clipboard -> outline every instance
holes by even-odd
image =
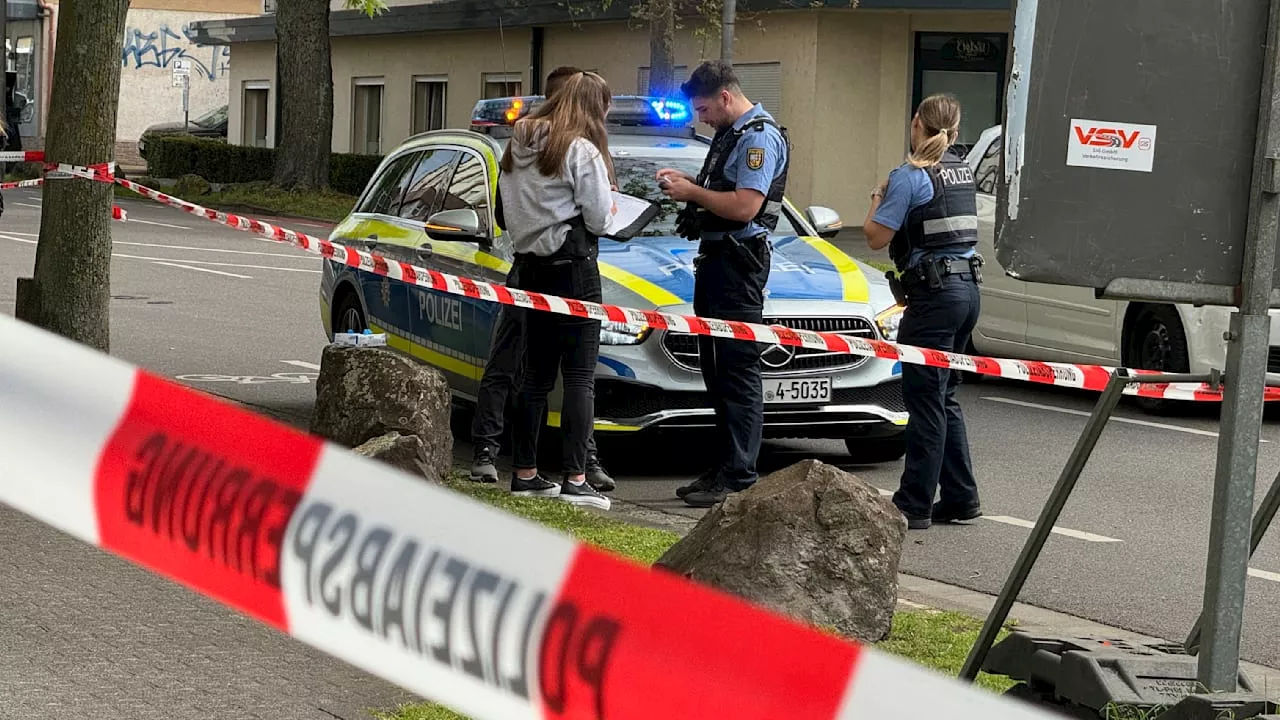
[[[661,206],[655,202],[616,191],[612,191],[612,198],[618,209],[617,214],[612,216],[608,225],[601,237],[615,240],[624,241],[632,239],[636,236],[657,217],[661,210]]]

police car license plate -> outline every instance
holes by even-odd
[[[766,379],[764,383],[764,399],[766,403],[775,404],[822,404],[830,401],[832,384],[830,377],[821,378],[785,379]]]

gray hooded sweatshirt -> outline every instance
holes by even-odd
[[[538,150],[545,145],[547,131],[545,123],[520,122],[510,140],[512,171],[500,174],[500,187],[506,231],[510,233],[515,252],[549,256],[562,247],[569,230],[568,221],[581,214],[589,232],[599,236],[607,228],[613,204],[609,177],[603,156],[589,140],[580,137],[570,145],[560,174],[555,177],[542,176],[536,164]]]

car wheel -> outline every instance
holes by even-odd
[[[334,315],[335,321],[334,332],[349,332],[360,333],[367,328],[365,316],[358,296],[353,292],[346,292],[337,307]]]
[[[855,462],[863,464],[875,464],[893,462],[902,458],[906,454],[905,439],[905,432],[890,437],[872,438],[846,438],[844,442],[851,457]]]
[[[1189,356],[1184,328],[1176,310],[1169,306],[1144,306],[1133,315],[1126,333],[1126,364],[1136,369],[1153,370],[1169,373],[1186,373],[1190,371]],[[1175,402],[1157,399],[1140,397],[1135,399],[1136,404],[1145,411],[1154,413],[1165,412],[1176,406]]]

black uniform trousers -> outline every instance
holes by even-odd
[[[903,395],[909,418],[905,433],[906,447],[905,465],[899,488],[893,497],[894,504],[906,514],[926,518],[932,515],[935,493],[941,486],[941,503],[948,509],[964,510],[979,507],[978,491],[972,468],[963,413],[955,397],[955,389],[960,377],[957,371],[903,362]],[[943,276],[941,289],[931,290],[923,280],[906,284],[908,303],[899,328],[897,342],[935,350],[964,352],[979,315],[980,305],[979,287],[969,272]]]
[[[487,447],[496,455],[499,449],[509,399],[513,400],[523,381],[527,350],[526,313],[522,308],[504,305],[499,310],[493,333],[490,354],[478,389],[475,414],[472,425],[472,441],[477,448]],[[518,263],[509,271],[506,281],[508,287],[519,288]],[[594,458],[597,452],[593,434],[588,439],[588,455]]]
[[[513,427],[513,464],[517,470],[536,468],[539,435],[547,419],[548,396],[554,388],[558,377],[562,380],[561,426],[563,438],[563,470],[566,475],[582,474],[587,471],[594,420],[594,380],[600,343],[601,321],[529,309],[523,309],[526,336],[538,338],[539,342],[529,348],[525,375],[516,403]],[[596,258],[579,258],[555,262],[535,261],[521,265],[520,289],[598,303],[602,301],[601,279]]]
[[[731,490],[744,490],[758,479],[756,464],[761,445],[763,428],[762,345],[754,342],[698,335],[701,373],[715,412],[716,426],[712,448],[713,470],[718,469],[718,484]],[[698,260],[695,273],[694,313],[702,317],[758,323],[762,322],[764,290],[768,279],[772,252],[766,235],[740,241],[741,249],[735,248],[731,241],[719,241],[711,245]]]

